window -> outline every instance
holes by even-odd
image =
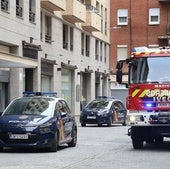
[[[23,17],[23,0],[16,0],[16,16],[21,17]]]
[[[43,13],[41,11],[41,27],[40,38],[42,42],[43,40]]]
[[[90,36],[88,35],[86,35],[86,56],[89,56],[90,54],[90,50],[89,52],[90,48]]]
[[[1,0],[1,10],[6,11],[8,11],[9,7],[9,1],[7,0]]]
[[[160,9],[158,8],[150,8],[149,11],[149,23],[150,25],[159,24],[160,22]]]
[[[68,50],[73,51],[74,43],[74,28],[68,25],[64,24],[63,25],[63,49],[64,49]]]
[[[68,25],[63,24],[63,47],[64,49],[68,49]]]
[[[51,36],[52,32],[51,34],[52,30],[51,21],[51,17],[47,15],[45,17],[45,42],[47,43],[51,43],[52,42],[52,38]]]
[[[108,28],[107,17],[108,19],[107,14],[108,13],[106,7],[105,10],[105,35],[107,35],[107,30],[108,32],[107,26]]]
[[[31,22],[35,22],[35,8],[36,10],[35,0],[29,0],[29,21]]]
[[[107,59],[107,44],[104,44],[104,63],[106,63]]]
[[[98,60],[99,60],[99,41],[97,39],[95,42],[95,59]]]
[[[118,61],[121,60],[125,60],[128,56],[128,47],[125,45],[120,45],[118,46],[117,47],[117,57],[118,55],[117,59]]]
[[[103,34],[103,25],[104,21],[102,20],[104,20],[103,11],[103,6],[101,4],[101,31]]]
[[[74,28],[70,27],[70,51],[73,51],[73,47],[74,41],[73,43],[73,38],[74,32],[73,34],[73,29]]]
[[[84,1],[86,0],[77,0],[80,2],[84,4],[85,2]]]
[[[100,59],[101,63],[103,59],[103,44],[104,43],[100,42]]]
[[[85,39],[85,34],[83,33],[81,33],[81,54],[84,55],[84,47],[85,41],[84,43]]]
[[[43,75],[41,75],[41,91],[44,92],[51,91],[51,76]]]
[[[120,25],[127,25],[128,23],[128,10],[126,9],[118,9],[117,13],[118,11],[117,16],[118,16],[117,20],[117,24]]]

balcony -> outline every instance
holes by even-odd
[[[67,0],[66,5],[66,11],[62,12],[62,14],[63,18],[69,22],[73,23],[80,22],[85,22],[86,20],[86,8],[84,4],[79,0],[80,1],[76,0],[69,0],[69,1]]]
[[[41,0],[41,7],[51,12],[56,11],[61,11],[65,10],[66,6],[66,0]]]
[[[82,28],[86,31],[90,32],[97,31],[101,31],[101,15],[100,17],[98,9],[94,8],[93,6],[87,5],[86,8],[86,12],[87,10],[86,15],[86,22],[82,24]]]

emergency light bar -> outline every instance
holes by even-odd
[[[145,52],[150,50],[146,47],[136,47],[132,49],[132,52]]]
[[[115,99],[115,97],[111,96],[97,96],[97,99]]]
[[[52,96],[56,97],[57,96],[57,92],[35,92],[29,91],[25,91],[24,93],[23,91],[23,96],[26,97],[40,96],[51,96],[52,98]]]

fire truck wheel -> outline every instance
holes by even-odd
[[[155,138],[155,144],[162,144],[163,142],[163,137],[159,137]]]
[[[153,144],[154,142],[154,138],[150,137],[146,139],[146,143],[149,144]]]
[[[132,140],[133,148],[136,149],[142,149],[143,147],[143,140],[142,139],[134,138]]]
[[[81,123],[81,126],[84,127],[86,126],[86,123]]]
[[[3,152],[3,147],[0,147],[0,152]]]

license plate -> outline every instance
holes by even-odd
[[[11,139],[28,139],[28,135],[26,134],[10,134],[9,137]]]
[[[96,119],[96,116],[87,116],[87,119]]]
[[[158,103],[158,105],[156,106],[161,107],[170,107],[170,103]]]

